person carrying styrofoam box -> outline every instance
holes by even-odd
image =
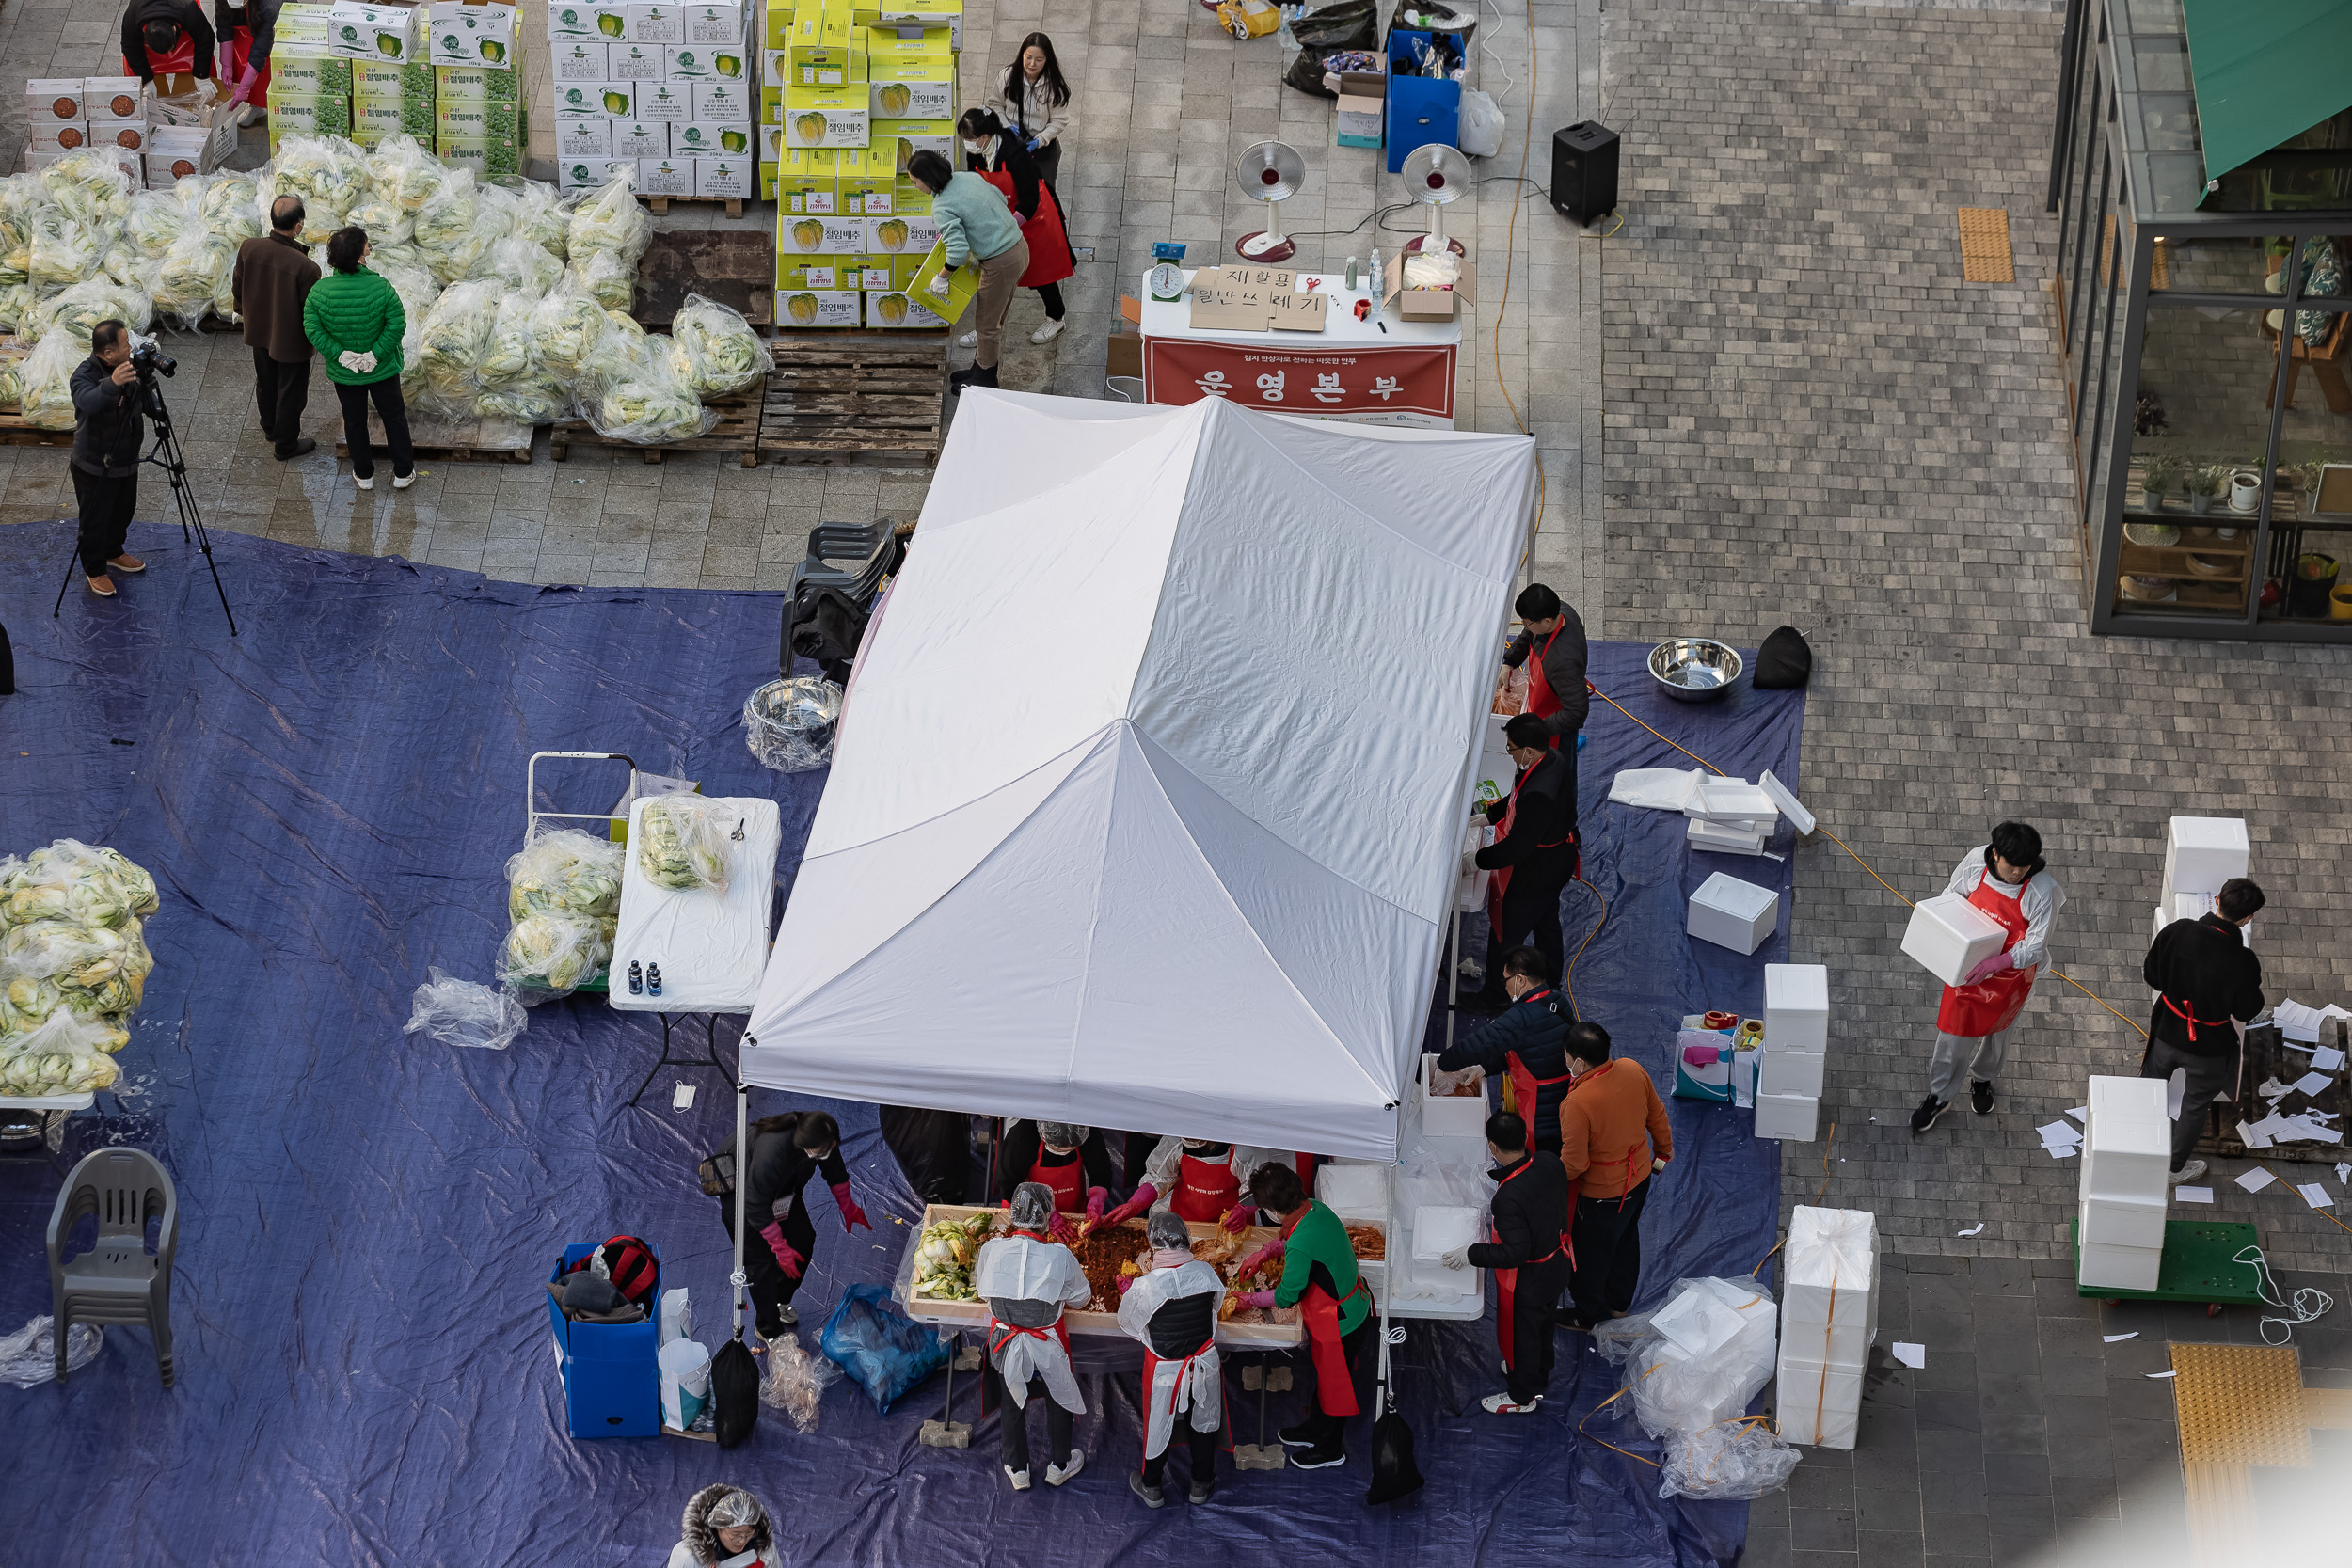
[[[1945,976],[1926,1096],[1910,1119],[1914,1135],[1929,1132],[1948,1105],[1964,1061],[1970,1082],[1972,1111],[1988,1116],[1994,1109],[1995,1081],[2008,1054],[2010,1032],[2024,1009],[2066,894],[2047,869],[2040,834],[2028,824],[2006,820],[1994,828],[1989,842],[1970,851],[1954,868],[1942,896],[1918,906],[1903,949]],[[1943,966],[1936,950],[1965,941],[1967,957],[1985,949],[1963,973]],[[1935,918],[1955,902],[1948,925]],[[1970,941],[1962,927],[1981,933]]]

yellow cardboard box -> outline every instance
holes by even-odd
[[[948,323],[960,319],[977,293],[982,277],[977,261],[969,258],[964,265],[949,273],[946,268],[944,240],[935,242],[918,267],[907,292],[911,298]]]
[[[779,255],[777,265],[777,289],[787,291],[794,290],[833,291],[841,288],[843,279],[855,280],[855,257]]]
[[[776,301],[776,323],[786,329],[856,327],[862,324],[862,294],[856,291],[821,291],[804,290],[778,290]]]
[[[785,97],[786,145],[800,148],[863,148],[867,144],[869,133],[866,93],[863,87],[820,88],[787,87]]]
[[[939,330],[952,325],[918,301],[920,297],[903,290],[887,292],[866,292],[866,322],[869,327],[884,329]]]
[[[874,215],[887,214],[893,210],[896,177],[889,151],[860,148],[839,150],[836,153],[836,187],[840,212]]]

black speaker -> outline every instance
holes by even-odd
[[[1555,210],[1588,228],[1616,209],[1618,198],[1619,135],[1595,121],[1583,121],[1556,131],[1553,137],[1550,198]]]

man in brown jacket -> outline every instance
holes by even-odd
[[[1559,1317],[1562,1326],[1588,1334],[1597,1323],[1630,1310],[1642,1266],[1638,1224],[1649,1193],[1651,1176],[1672,1161],[1672,1134],[1664,1107],[1643,1067],[1628,1059],[1612,1059],[1610,1037],[1600,1025],[1584,1021],[1568,1029],[1565,1048],[1573,1080],[1560,1105],[1561,1158],[1570,1183],[1574,1267],[1569,1289],[1575,1307]]]
[[[316,441],[300,434],[299,425],[307,396],[312,349],[302,325],[307,293],[322,274],[297,238],[306,214],[299,198],[280,197],[271,206],[272,233],[242,244],[232,271],[232,303],[243,318],[244,341],[253,350],[257,398],[263,433],[273,439],[276,456],[282,462],[314,451]]]

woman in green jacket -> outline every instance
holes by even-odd
[[[304,306],[304,332],[321,356],[339,400],[356,483],[361,491],[373,489],[373,462],[369,441],[366,406],[372,398],[383,425],[392,461],[394,490],[408,488],[414,478],[414,455],[400,382],[403,362],[401,345],[406,325],[404,306],[389,281],[364,266],[371,247],[365,230],[351,226],[335,231],[326,242],[330,273],[312,287]]]

